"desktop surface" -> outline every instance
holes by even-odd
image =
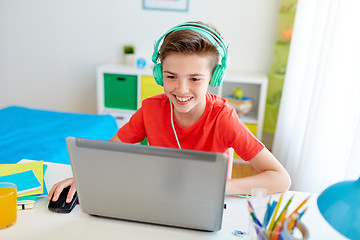
[[[70,214],[62,214],[49,211],[47,207],[48,202],[46,197],[37,199],[34,209],[24,210],[19,210],[16,224],[8,229],[0,230],[0,238],[10,240],[25,239],[29,240],[48,239],[56,240],[73,239],[135,239],[182,239],[220,239],[224,240],[231,239],[246,239],[231,234],[235,229],[247,232],[249,216],[246,199],[234,197],[226,197],[225,202],[227,206],[224,210],[223,219],[223,225],[221,230],[217,232],[208,232],[171,227],[121,220],[91,216],[83,212],[78,204]],[[322,217],[316,205],[317,194],[313,194],[306,205],[310,206],[301,221],[307,226],[310,233],[310,240],[320,239],[335,240],[346,239],[330,226]],[[45,175],[45,180],[48,190],[55,183],[68,177],[72,176],[70,165],[48,163],[48,169]],[[288,199],[295,193],[292,205],[296,206],[305,198],[310,195],[307,193],[290,191],[285,193],[284,198]],[[273,199],[279,198],[280,194],[273,194]],[[293,210],[289,207],[289,211]]]

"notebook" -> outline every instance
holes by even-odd
[[[28,170],[28,171],[21,172],[13,174],[2,176],[0,176],[0,182],[7,182],[14,183],[17,187],[17,193],[18,195],[36,190],[41,189],[42,189],[42,185],[37,178],[32,170]]]
[[[69,137],[66,140],[80,205],[83,212],[92,215],[185,228],[209,231],[217,231],[221,229],[223,212],[228,158],[227,154],[139,145]]]

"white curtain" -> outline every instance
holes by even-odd
[[[297,10],[294,25],[292,42],[291,43],[285,80],[273,146],[273,153],[285,167],[288,171],[292,179],[292,190],[311,192],[320,192],[333,183],[345,180],[354,180],[360,177],[360,0],[298,0]]]

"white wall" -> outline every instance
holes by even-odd
[[[10,105],[19,105],[44,109],[78,112],[96,112],[96,67],[107,62],[122,62],[122,45],[129,43],[135,43],[137,55],[144,57],[150,61],[154,42],[172,26],[189,20],[201,20],[215,25],[229,45],[230,71],[245,72],[268,72],[272,61],[273,47],[276,35],[279,0],[189,0],[189,12],[183,12],[143,10],[141,0],[4,0],[0,0],[0,108]]]

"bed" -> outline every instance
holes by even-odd
[[[117,126],[114,117],[107,115],[85,114],[51,111],[35,109],[19,106],[10,106],[5,108],[0,109],[0,163],[16,163],[23,159],[40,160],[57,163],[70,164],[70,162],[66,146],[65,139],[68,136],[87,138],[102,140],[108,140],[117,132]]]

